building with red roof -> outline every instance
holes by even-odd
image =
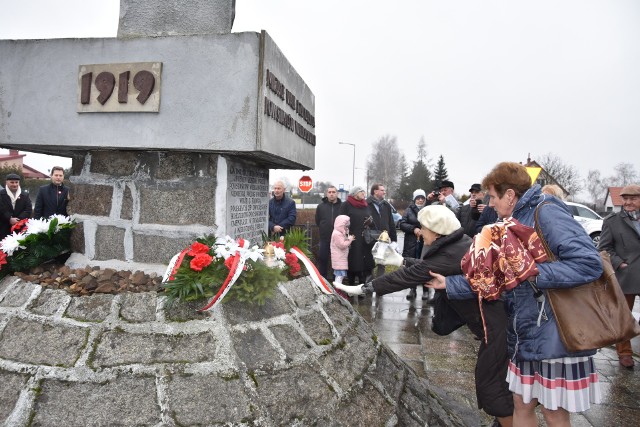
[[[605,199],[604,208],[607,213],[618,212],[622,209],[623,201],[620,193],[623,187],[608,187]]]
[[[34,168],[24,164],[24,159],[28,154],[20,154],[18,150],[10,149],[8,154],[0,154],[0,167],[15,167],[21,170],[22,174],[25,178],[34,179],[48,179],[49,176],[39,171]]]

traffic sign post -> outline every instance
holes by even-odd
[[[311,177],[305,175],[305,176],[301,177],[299,181],[298,186],[299,190],[304,193],[308,193],[312,189],[313,183]]]

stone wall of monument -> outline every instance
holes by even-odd
[[[71,199],[69,203],[69,213],[74,214],[80,226],[75,229],[72,238],[72,251],[83,255],[90,264],[99,265],[100,261],[116,260],[147,264],[167,264],[172,257],[195,239],[206,234],[215,234],[216,226],[215,202],[216,198],[218,155],[192,153],[109,150],[88,152],[85,156],[75,158],[71,179]]]
[[[422,379],[376,337],[375,333],[343,297],[323,294],[306,277],[279,285],[274,297],[261,307],[226,301],[209,313],[196,312],[203,302],[169,304],[162,294],[146,293],[74,297],[61,290],[49,290],[8,275],[0,285],[0,424],[14,426],[114,425],[116,419],[118,425],[215,425],[436,426],[463,425],[446,407],[446,402]]]

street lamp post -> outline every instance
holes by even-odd
[[[341,142],[339,142],[339,144],[346,145],[351,145],[353,148],[353,153],[352,172],[352,187],[351,185],[352,189],[354,185],[355,169],[355,144],[351,143]]]

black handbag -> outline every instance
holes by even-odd
[[[371,245],[375,243],[378,239],[381,233],[381,231],[373,229],[367,228],[365,228],[362,233],[364,241],[367,245]]]
[[[438,335],[443,336],[448,335],[462,326],[466,324],[466,323],[450,303],[445,290],[436,290],[434,297],[434,315],[432,319],[431,330]]]

